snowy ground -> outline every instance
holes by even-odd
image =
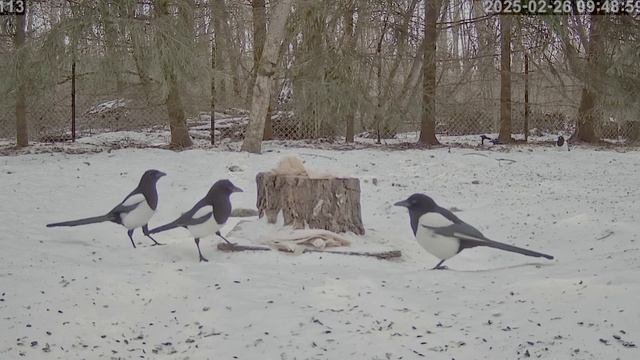
[[[263,156],[205,148],[181,152],[158,149],[131,149],[79,154],[59,152],[0,157],[0,359],[60,359],[419,359],[639,359],[640,343],[640,153],[576,148],[569,152],[547,147],[494,147],[487,151],[463,148],[395,151],[378,148],[344,151],[285,147],[274,143]],[[402,259],[394,261],[326,254],[224,253],[215,250],[216,239],[202,242],[209,263],[198,263],[196,248],[186,231],[177,230],[157,236],[166,246],[148,247],[149,242],[137,234],[140,246],[133,250],[123,228],[113,224],[47,229],[45,223],[105,213],[134,187],[145,168],[157,168],[169,174],[159,182],[160,206],[151,226],[164,223],[190,207],[216,179],[229,178],[246,191],[231,197],[235,207],[255,207],[255,173],[272,167],[283,154],[298,154],[308,166],[361,178],[363,220],[368,234],[361,238],[350,236],[356,250],[403,250]],[[427,193],[445,206],[459,208],[458,215],[490,237],[556,255],[555,261],[544,261],[489,249],[469,249],[448,262],[451,271],[429,271],[436,261],[413,241],[406,210],[391,205],[416,191]],[[254,221],[241,223],[228,234],[231,240],[244,244],[258,244],[277,227]],[[227,170],[235,164],[241,171]]]

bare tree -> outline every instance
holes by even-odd
[[[168,93],[166,99],[166,104],[169,120],[171,135],[171,141],[170,146],[176,148],[183,148],[192,146],[192,142],[188,132],[185,113],[180,93],[178,78],[174,63],[171,58],[171,54],[165,52],[161,52],[162,70],[164,78],[168,88]],[[161,22],[164,28],[158,32],[158,38],[159,46],[166,47],[174,41],[170,39],[170,27],[173,22],[171,17],[169,0],[161,0],[159,4],[159,10],[158,18]]]
[[[576,132],[571,136],[571,141],[575,140],[593,143],[598,141],[594,130],[595,108],[595,99],[598,93],[597,87],[599,83],[596,79],[601,69],[600,64],[603,60],[601,58],[604,54],[601,36],[605,20],[602,15],[593,15],[590,16],[591,22],[587,47],[587,70],[584,75],[584,85],[582,89],[581,97],[577,117]]]
[[[253,45],[254,53],[253,60],[254,62],[251,75],[251,81],[249,82],[251,91],[253,90],[257,74],[257,69],[263,52],[267,29],[266,14],[265,0],[253,0],[252,3],[253,31]],[[265,121],[265,127],[263,136],[263,140],[269,140],[273,138],[273,132],[271,114],[271,105],[269,105]]]
[[[500,124],[499,141],[504,144],[512,142],[511,135],[511,34],[512,16],[508,15],[500,15],[501,33],[501,47],[500,96]]]
[[[25,15],[17,15],[16,31],[14,40],[15,48],[19,56],[19,60],[17,62],[18,69],[15,111],[16,119],[16,143],[18,147],[28,146],[28,130],[26,116],[26,99],[25,82],[26,80],[24,74],[26,58],[25,37]]]
[[[252,9],[253,31],[253,66],[251,72],[248,90],[248,99],[247,103],[251,102],[252,93],[257,74],[257,70],[263,50],[265,41],[267,26],[265,0],[251,0]]]
[[[256,81],[253,91],[249,125],[248,126],[242,146],[242,151],[256,153],[260,154],[266,116],[268,109],[271,95],[272,85],[272,79],[276,69],[279,49],[284,36],[285,25],[290,12],[293,0],[279,0],[271,10],[271,22],[266,36],[264,48],[258,69]]]
[[[210,91],[211,100],[210,107],[210,142],[213,146],[215,143],[215,118],[216,96],[216,56],[215,35],[216,34],[212,33],[211,42],[211,68]]]
[[[214,30],[216,33],[216,47],[219,52],[217,58],[220,64],[222,59],[226,59],[231,73],[232,86],[232,97],[230,102],[235,105],[242,100],[240,88],[240,69],[239,65],[240,57],[236,48],[232,40],[232,36],[229,21],[229,14],[224,0],[212,0],[214,12],[213,16]]]
[[[355,50],[354,27],[355,0],[350,0],[344,15],[345,27],[345,48],[342,50],[348,54],[344,57],[346,62],[345,66],[347,67],[347,76],[352,82],[354,76],[352,72],[353,68],[352,59],[350,58]],[[346,128],[345,139],[348,144],[354,142],[354,117],[355,113],[351,107],[345,111]]]
[[[423,109],[420,134],[418,142],[427,145],[437,145],[439,142],[436,137],[436,52],[437,32],[436,23],[438,18],[440,1],[438,0],[425,1],[425,14],[424,37],[425,46],[424,51],[423,88]]]

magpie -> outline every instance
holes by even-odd
[[[553,259],[553,256],[491,240],[486,237],[478,230],[460,219],[450,211],[437,205],[433,199],[423,194],[415,193],[405,200],[397,202],[395,206],[407,207],[409,213],[411,227],[418,243],[430,253],[441,260],[433,269],[447,269],[442,265],[444,261],[454,256],[465,249],[480,246],[485,246],[518,253],[529,256]]]
[[[500,139],[493,139],[483,134],[482,136],[481,134],[481,145],[484,145],[484,141],[487,140],[488,140],[494,145],[496,145],[501,144],[499,140]]]
[[[242,192],[243,190],[237,187],[230,181],[225,179],[215,182],[205,197],[200,200],[188,211],[170,223],[160,226],[151,230],[150,233],[153,234],[180,227],[186,228],[194,238],[198,251],[200,261],[209,261],[202,254],[199,246],[200,238],[207,236],[214,233],[228,243],[233,246],[219,231],[229,218],[232,208],[230,200],[230,195],[235,192]]]
[[[132,237],[134,230],[141,227],[145,236],[151,239],[155,243],[152,245],[162,245],[149,235],[148,222],[155,212],[158,204],[158,196],[156,186],[157,181],[166,174],[158,170],[147,170],[142,176],[137,187],[125,197],[123,201],[106,214],[99,216],[70,221],[48,224],[47,223],[46,227],[74,226],[98,223],[108,221],[122,225],[128,230],[127,233],[134,248],[137,248]]]

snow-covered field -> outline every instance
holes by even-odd
[[[86,154],[47,153],[0,157],[0,359],[372,359],[639,359],[640,348],[640,153],[576,148],[569,152],[542,146],[483,151],[463,148],[395,151],[375,148],[345,151],[275,146],[262,155],[206,149],[175,152],[159,149],[128,149]],[[70,228],[46,228],[45,223],[102,214],[122,199],[136,184],[144,169],[157,168],[169,174],[159,182],[160,205],[151,227],[172,219],[204,195],[215,179],[228,178],[246,191],[232,196],[234,207],[255,207],[255,173],[271,169],[284,154],[297,154],[309,167],[361,178],[363,220],[367,233],[364,237],[348,236],[356,250],[402,250],[401,260],[387,261],[363,257],[323,254],[290,255],[273,252],[224,253],[216,250],[217,239],[205,239],[201,244],[209,263],[198,263],[195,245],[185,230],[179,229],[156,236],[165,246],[149,247],[149,241],[136,232],[139,247],[133,250],[123,228],[109,223]],[[492,238],[552,254],[557,260],[545,261],[490,249],[469,249],[447,262],[450,271],[430,271],[436,260],[413,241],[406,210],[391,205],[414,192],[424,192],[444,206],[459,209],[457,215]],[[230,240],[243,244],[259,244],[278,228],[254,219],[225,229]]]

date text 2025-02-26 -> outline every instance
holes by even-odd
[[[507,15],[610,15],[636,15],[640,14],[640,0],[474,0],[482,3],[484,10],[488,13]]]

